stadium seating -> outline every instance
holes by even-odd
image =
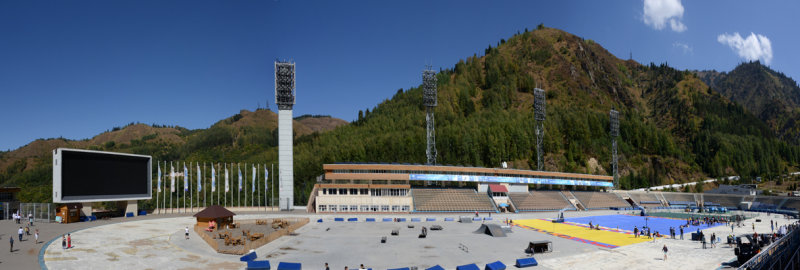
[[[630,207],[630,204],[617,195],[617,194],[605,192],[589,192],[573,191],[574,196],[588,209],[607,209],[613,207]]]
[[[509,197],[518,211],[547,211],[560,210],[568,207],[572,208],[572,205],[563,197],[559,191],[532,191],[529,193],[509,193]]]
[[[707,193],[703,195],[705,202],[710,202],[717,203],[721,206],[729,208],[738,208],[740,203],[743,197],[740,195],[732,195],[712,194]]]
[[[672,202],[677,202],[685,204],[688,204],[684,202],[688,202],[691,204],[695,204],[696,206],[696,200],[695,202],[694,194],[680,193],[666,192],[662,192],[661,194],[666,200],[672,204]]]
[[[628,192],[628,193],[635,202],[641,206],[646,207],[661,207],[663,206],[658,198],[652,193],[646,193]]]
[[[796,198],[791,198],[786,201],[781,207],[782,209],[795,210],[800,210],[800,198],[798,198],[794,197]]]
[[[486,212],[495,212],[496,210],[493,203],[487,195],[478,193],[472,189],[430,189],[425,188],[421,189],[413,189],[412,194],[415,211],[465,212],[471,212],[475,211]]]

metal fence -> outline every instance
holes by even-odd
[[[33,217],[35,222],[53,222],[55,219],[55,208],[54,204],[48,203],[19,203],[18,212],[23,218],[23,221],[27,222],[29,215]]]
[[[785,236],[770,245],[758,254],[739,267],[740,270],[759,270],[764,269],[773,270],[796,269],[800,268],[800,230],[796,227]]]

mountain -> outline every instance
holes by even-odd
[[[797,82],[782,73],[773,70],[756,61],[752,62],[742,63],[728,73],[713,71],[701,71],[695,72],[705,83],[729,99],[744,106],[747,110],[767,123],[776,135],[796,143],[800,142],[800,105],[800,87]]]
[[[643,65],[631,60],[620,60],[594,41],[540,25],[536,30],[522,32],[485,49],[482,56],[475,54],[438,73],[438,105],[435,109],[437,163],[468,166],[497,167],[506,160],[512,168],[536,168],[536,157],[533,110],[533,88],[546,89],[547,117],[545,122],[544,159],[546,170],[585,173],[610,172],[611,150],[608,115],[611,108],[620,110],[619,165],[621,187],[626,189],[673,183],[681,183],[726,175],[741,175],[745,181],[759,175],[767,178],[796,169],[800,160],[800,147],[774,135],[769,125],[750,111],[711,88],[695,73],[677,70],[664,64]],[[322,171],[322,164],[336,162],[386,162],[425,163],[425,114],[420,86],[398,90],[391,98],[360,114],[356,121],[346,125],[331,119],[301,116],[295,119],[295,199],[302,204]],[[189,130],[181,128],[135,139],[85,147],[105,150],[149,154],[158,160],[277,163],[275,113],[259,109],[255,112],[244,111],[216,123],[207,129]],[[41,190],[46,195],[23,194],[26,200],[47,200],[49,196],[49,156],[45,152],[39,161],[12,160],[12,152],[0,155],[0,161],[10,165],[0,168],[0,184],[25,186]],[[39,147],[48,151],[60,142],[48,142]],[[170,141],[165,137],[176,135],[180,140]],[[323,126],[326,132],[313,132]]]

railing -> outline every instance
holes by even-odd
[[[797,269],[800,265],[800,231],[795,224],[788,234],[767,247],[761,252],[753,257],[738,268],[743,270],[778,269]]]

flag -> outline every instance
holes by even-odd
[[[241,169],[239,166],[238,171],[238,176],[239,180],[238,185],[238,190],[241,191],[242,191],[242,178]]]
[[[197,192],[202,191],[202,187],[201,182],[202,184],[201,171],[198,163],[197,165],[197,174],[196,178],[198,179],[197,184],[198,182]]]
[[[266,185],[267,178],[268,180],[269,178],[269,173],[265,164],[265,191],[269,189],[267,188],[270,186]]]
[[[175,173],[174,166],[173,168],[171,164],[171,171],[170,175],[171,181],[170,189],[173,194],[175,191]]]
[[[229,169],[225,168],[225,191],[226,193],[229,192],[229,175],[228,170]]]
[[[161,175],[160,164],[158,165],[157,176],[158,179],[157,192],[161,193]]]
[[[253,175],[251,184],[252,190],[251,188],[251,193],[255,193],[255,188],[256,176],[256,170],[255,166],[252,166],[252,175]]]
[[[189,186],[188,185],[188,181],[186,180],[189,180],[188,170],[184,162],[184,191],[188,191]]]
[[[212,192],[216,191],[215,184],[215,173],[214,166],[212,163],[211,170],[211,182],[212,180],[211,190]]]

